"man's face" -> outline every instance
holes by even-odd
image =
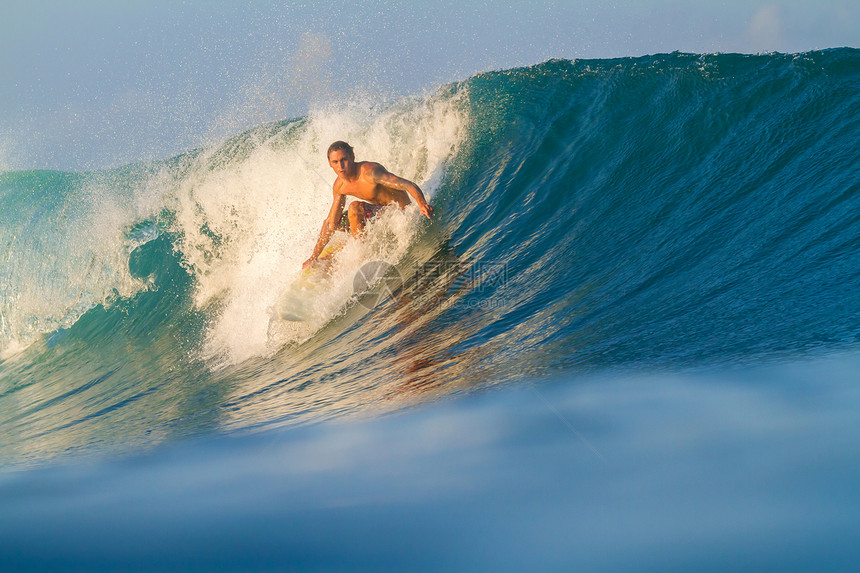
[[[329,155],[329,161],[330,165],[337,175],[340,176],[351,172],[354,161],[347,151],[343,150],[334,150]]]

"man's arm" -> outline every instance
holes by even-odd
[[[372,181],[377,184],[390,188],[401,190],[407,192],[416,202],[419,208],[420,212],[428,218],[432,216],[434,210],[427,202],[421,189],[415,183],[395,175],[387,171],[380,165],[376,165],[368,174]]]
[[[336,228],[337,223],[342,213],[346,197],[333,190],[333,203],[329,214],[323,223],[318,241],[310,258],[302,264],[304,270],[314,262],[325,247]]]

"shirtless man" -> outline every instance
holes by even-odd
[[[409,195],[415,200],[422,214],[430,218],[434,209],[427,203],[421,190],[416,184],[388,172],[380,164],[372,162],[355,162],[353,148],[343,141],[337,141],[331,144],[327,152],[328,162],[338,176],[333,185],[333,201],[330,212],[323,224],[319,239],[310,258],[303,263],[303,268],[309,267],[321,253],[336,229],[348,226],[353,237],[359,237],[363,230],[366,220],[383,207],[395,203],[402,209],[410,203]],[[352,202],[345,214],[343,211],[347,195],[362,200]]]

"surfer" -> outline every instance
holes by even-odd
[[[427,202],[420,188],[412,182],[388,172],[381,164],[367,161],[356,163],[353,148],[345,141],[336,141],[329,146],[327,153],[329,164],[337,175],[333,188],[333,200],[330,212],[323,223],[318,241],[310,258],[303,263],[303,268],[307,268],[317,259],[336,230],[348,228],[353,237],[359,238],[367,220],[384,207],[391,204],[397,204],[401,209],[410,204],[410,196],[415,200],[421,213],[430,219],[434,210]],[[353,201],[345,212],[344,207],[347,196],[355,197],[360,201]]]

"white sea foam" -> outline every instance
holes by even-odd
[[[124,185],[118,184],[118,178],[108,173],[92,173],[82,177],[42,174],[33,175],[35,188],[26,195],[13,198],[15,209],[7,213],[5,224],[0,229],[0,358],[4,359],[26,348],[41,335],[73,324],[88,310],[100,304],[108,304],[121,297],[131,297],[147,284],[133,277],[128,268],[129,252],[140,243],[127,235],[133,223],[150,218],[159,203],[160,192],[139,182],[149,179],[148,175],[125,175]]]
[[[216,145],[162,165],[72,176],[75,180],[63,197],[52,192],[32,199],[32,204],[0,229],[0,359],[21,351],[43,334],[72,325],[93,306],[131,297],[149,284],[132,276],[128,269],[129,252],[155,235],[137,236],[129,231],[147,220],[154,221],[164,209],[175,214],[171,223],[175,246],[194,280],[194,304],[212,317],[204,337],[204,354],[218,362],[235,363],[252,356],[268,354],[288,343],[304,340],[338,313],[351,298],[351,275],[368,257],[396,262],[406,251],[420,226],[418,210],[390,211],[369,227],[364,243],[350,245],[340,254],[331,289],[310,303],[316,311],[316,319],[308,324],[269,326],[269,308],[288,285],[311,252],[331,203],[331,184],[336,176],[327,165],[325,150],[333,140],[343,139],[355,146],[357,159],[378,161],[391,171],[416,182],[431,197],[465,132],[467,118],[459,96],[443,92],[433,96],[408,98],[385,106],[368,100],[317,107],[304,119],[259,127]]]
[[[236,146],[233,156],[224,160],[226,146],[202,154],[186,178],[178,184],[173,202],[182,238],[177,245],[196,280],[195,303],[215,315],[206,336],[205,353],[216,361],[235,363],[256,355],[265,355],[290,342],[301,342],[337,314],[352,297],[352,276],[363,262],[372,258],[395,262],[403,256],[420,226],[417,209],[387,210],[368,231],[364,242],[349,244],[339,256],[331,287],[312,301],[316,319],[308,323],[270,325],[269,309],[292,280],[312,250],[331,205],[331,184],[336,176],[327,165],[325,150],[333,140],[346,140],[355,148],[357,160],[375,160],[391,171],[418,183],[431,198],[441,179],[446,164],[459,146],[468,119],[457,96],[440,95],[422,99],[408,99],[389,106],[379,106],[367,101],[317,108],[304,122],[269,131],[261,129]]]

